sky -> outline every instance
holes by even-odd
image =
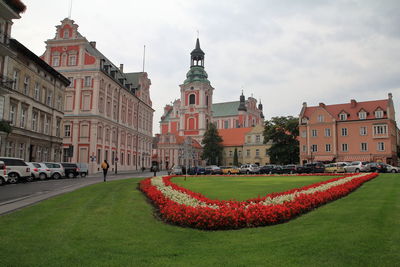
[[[117,66],[123,62],[125,72],[142,71],[144,45],[146,46],[145,69],[152,82],[150,90],[155,111],[153,133],[159,133],[159,121],[165,105],[180,97],[179,85],[183,83],[190,66],[190,52],[194,49],[197,36],[199,36],[201,47],[205,54],[205,67],[214,90],[213,103],[239,100],[242,89],[246,97],[252,96],[263,103],[265,119],[277,116],[298,116],[304,101],[311,107],[321,102],[328,104],[346,103],[353,99],[364,101],[387,98],[390,91],[393,95],[397,120],[400,121],[400,0],[336,0],[332,1],[314,0],[240,0],[204,0],[200,1],[186,0],[113,0],[72,0],[71,18],[79,25],[78,31],[90,41],[97,41],[96,47]],[[45,52],[45,41],[54,37],[61,20],[69,16],[71,0],[22,0],[28,8],[20,20],[14,20],[12,35],[39,56]]]

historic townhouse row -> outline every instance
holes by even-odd
[[[326,105],[322,103],[317,106],[309,107],[304,103],[299,117],[300,149],[300,161],[303,163],[313,161],[321,161],[325,162],[340,161],[380,161],[391,164],[397,164],[397,127],[395,119],[395,112],[391,93],[388,93],[388,99],[360,102],[353,99],[348,103],[332,105]]]
[[[1,122],[0,139],[0,155],[22,158],[27,161],[60,161],[62,152],[61,121],[63,117],[63,107],[64,89],[70,82],[58,72],[38,57],[21,43],[14,39],[10,39],[12,20],[20,18],[19,14],[26,9],[21,1],[0,1],[0,68],[1,72],[0,87],[0,116]]]
[[[78,26],[73,20],[66,18],[57,27],[56,37],[46,41],[47,47],[42,58],[66,77],[71,82],[65,91],[64,108],[65,116],[63,122],[64,161],[81,162],[88,162],[90,171],[99,171],[99,165],[105,158],[111,165],[111,170],[131,170],[151,166],[152,125],[153,115],[152,103],[150,99],[149,90],[151,83],[145,72],[129,73],[124,73],[122,63],[118,68],[98,50],[95,42],[88,42],[78,31]]]

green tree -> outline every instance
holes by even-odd
[[[296,118],[291,116],[283,117],[274,117],[270,120],[265,122],[264,137],[264,142],[266,143],[272,140],[272,146],[267,152],[270,158],[271,163],[278,164],[291,164],[298,163],[299,159],[299,143],[298,139],[299,133],[298,122],[298,118]]]
[[[222,154],[223,148],[222,144],[223,140],[221,136],[219,136],[218,131],[215,125],[209,122],[207,131],[205,132],[203,137],[202,144],[204,145],[203,150],[202,158],[203,160],[207,160],[207,163],[213,165],[220,165],[222,161]]]
[[[238,155],[237,148],[235,148],[233,158],[233,164],[234,166],[238,166],[239,164],[238,159]]]

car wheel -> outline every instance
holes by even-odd
[[[10,173],[8,176],[8,181],[10,184],[14,184],[18,181],[19,177],[19,175],[15,173]]]
[[[359,173],[361,171],[358,169],[359,168],[355,169],[355,173]]]
[[[33,175],[26,177],[26,181],[28,182],[32,182],[35,178],[35,176]]]
[[[67,177],[70,178],[74,178],[75,177],[73,173],[71,172],[72,173],[68,173]]]
[[[231,172],[229,170],[228,175],[231,175]]]
[[[86,177],[86,173],[81,173],[80,176],[82,177]]]
[[[47,179],[47,175],[45,173],[41,173],[39,176],[40,181],[41,180],[43,180]]]
[[[56,180],[61,178],[61,175],[59,173],[55,173],[53,176],[54,180],[55,178]]]
[[[247,169],[246,174],[249,174],[249,171]]]
[[[396,173],[396,171],[397,170],[393,169],[392,168],[391,173]]]

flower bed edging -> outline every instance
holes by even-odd
[[[277,224],[285,222],[329,202],[333,201],[347,195],[359,187],[364,183],[378,176],[376,173],[366,173],[364,174],[358,174],[346,175],[310,185],[278,193],[272,193],[265,196],[244,201],[222,201],[209,199],[200,194],[179,186],[171,182],[172,176],[158,177],[148,178],[141,181],[140,188],[152,202],[158,210],[162,219],[169,223],[194,228],[211,230],[226,229],[237,229],[247,227],[253,227]]]

